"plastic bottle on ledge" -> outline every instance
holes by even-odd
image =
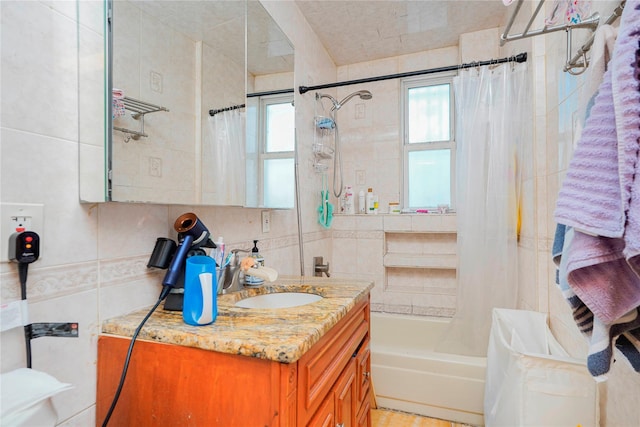
[[[347,185],[344,190],[344,194],[343,198],[344,202],[343,206],[344,208],[342,212],[342,213],[347,214],[355,214],[354,197],[353,191],[351,186]]]
[[[365,214],[366,212],[365,199],[365,195],[363,190],[360,190],[359,194],[358,213],[361,214]]]
[[[373,198],[373,214],[378,214],[379,202],[379,200],[378,195],[374,195]]]
[[[368,191],[366,195],[365,208],[367,214],[373,214],[373,208],[374,210],[373,203],[374,199],[373,196],[373,192],[372,188],[368,188]]]

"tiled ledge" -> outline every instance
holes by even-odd
[[[457,269],[457,256],[454,254],[427,254],[413,255],[394,253],[388,253],[384,256],[383,263],[385,267],[420,268],[445,269]]]
[[[332,227],[336,231],[351,230],[380,230],[386,232],[406,232],[455,233],[457,229],[456,213],[450,214],[399,214],[357,215],[335,215]]]

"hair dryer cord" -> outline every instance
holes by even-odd
[[[133,349],[137,336],[146,322],[164,299],[165,298],[159,298],[155,304],[139,325],[132,336],[124,364],[119,384],[110,407],[102,424],[102,427],[106,427],[113,413],[121,393],[126,377]],[[162,289],[168,288],[170,291],[170,286],[166,286]]]

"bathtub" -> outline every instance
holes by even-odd
[[[486,358],[465,356],[434,352],[435,343],[448,323],[448,319],[371,312],[371,360],[372,380],[377,400],[378,407],[399,410],[447,420],[476,425],[483,425],[483,404]]]

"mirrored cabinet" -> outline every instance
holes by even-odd
[[[294,49],[288,39],[258,1],[107,1],[103,3],[79,1],[80,149],[80,199],[84,202],[102,202],[107,201],[200,205],[293,208],[293,160],[294,146],[293,67]]]

